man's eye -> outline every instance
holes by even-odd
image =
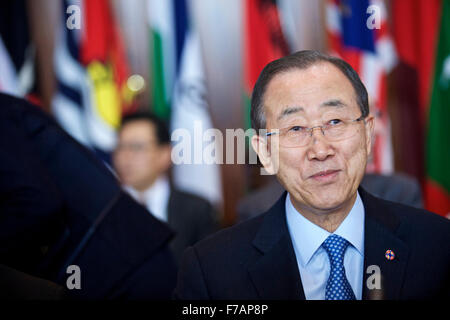
[[[328,121],[328,124],[333,126],[336,125],[342,124],[342,120],[338,119],[335,119]]]
[[[305,129],[305,127],[299,126],[294,126],[290,128],[289,131],[292,132],[297,132],[304,131]]]

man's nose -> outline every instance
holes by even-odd
[[[122,163],[129,163],[132,158],[133,160],[134,155],[132,150],[129,148],[123,147],[121,148],[116,150],[115,155],[116,159]]]
[[[308,160],[317,160],[321,161],[325,160],[329,157],[333,156],[335,153],[334,149],[324,135],[323,131],[321,127],[313,127],[310,132],[311,136],[309,142],[307,154]]]

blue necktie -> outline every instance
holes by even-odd
[[[354,293],[346,277],[345,272],[344,263],[343,265],[345,251],[350,243],[347,240],[337,235],[332,234],[321,244],[328,254],[330,262],[330,275],[327,282],[325,294],[325,300],[356,300]]]

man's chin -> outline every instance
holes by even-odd
[[[340,198],[342,193],[344,189],[344,187],[342,183],[338,183],[334,182],[336,183],[316,184],[311,184],[307,187],[309,191],[311,199],[312,198],[317,199],[317,201],[331,201],[336,198]]]
[[[343,206],[347,198],[338,191],[333,188],[328,189],[324,188],[324,189],[313,193],[308,202],[309,202],[310,207],[318,211],[332,211],[338,209]]]
[[[311,208],[316,210],[319,211],[328,211],[328,210],[337,208],[341,205],[340,201],[336,199],[332,199],[328,197],[322,198],[316,198],[308,199],[307,203]]]

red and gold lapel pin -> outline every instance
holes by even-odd
[[[385,253],[385,255],[386,259],[392,261],[390,260],[394,260],[395,256],[394,252],[391,250],[387,250]]]

